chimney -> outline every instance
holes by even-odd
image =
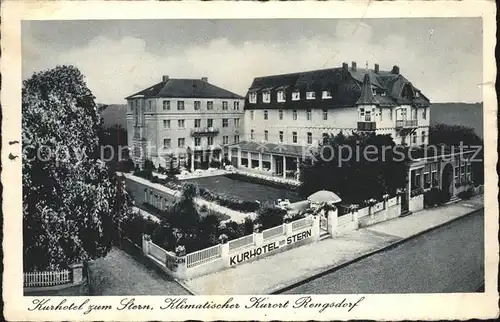
[[[162,81],[165,82],[167,82],[169,80],[169,76],[167,75],[163,75],[162,77]]]
[[[399,74],[400,72],[400,68],[396,65],[394,65],[391,72],[393,74]]]
[[[376,63],[374,66],[374,70],[376,74],[377,73],[379,72],[379,64]]]
[[[348,69],[348,64],[344,62],[342,65],[342,68],[346,70]]]
[[[351,70],[354,71],[358,70],[357,69],[357,65],[355,61],[353,61],[351,66]]]
[[[208,82],[208,77],[202,77],[201,80],[205,82]]]

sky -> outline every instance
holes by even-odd
[[[125,97],[161,81],[162,74],[173,78],[195,78],[208,77],[209,82],[244,96],[254,77],[338,67],[344,62],[356,61],[359,69],[379,63],[381,70],[391,70],[393,65],[399,65],[401,73],[434,102],[482,102],[482,25],[480,18],[400,18],[396,19],[267,19],[229,20],[86,20],[64,21],[22,21],[22,77],[27,80],[33,73],[53,68],[58,65],[74,65],[85,75],[87,84],[96,97],[96,102],[108,104],[125,104]]]

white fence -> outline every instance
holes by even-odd
[[[217,258],[221,257],[221,246],[220,244],[192,253],[188,254],[186,257],[186,263],[188,268],[190,268],[210,261]]]
[[[384,202],[380,202],[373,205],[372,209],[372,213],[374,213],[384,210]]]
[[[42,287],[59,285],[68,283],[72,283],[71,275],[69,270],[63,270],[61,271],[46,271],[36,272],[24,273],[24,287]]]
[[[233,240],[229,241],[229,252],[232,252],[239,249],[247,246],[252,245],[255,243],[254,236],[254,234],[252,234]]]
[[[313,225],[313,221],[309,218],[303,218],[292,222],[292,232],[294,232],[301,229],[306,227],[310,227]]]
[[[276,237],[277,236],[285,234],[285,232],[284,225],[281,225],[262,231],[263,238],[264,240]]]

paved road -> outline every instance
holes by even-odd
[[[371,256],[333,272],[284,292],[288,294],[293,294],[372,293],[409,293],[460,292],[475,292],[480,286],[484,279],[484,212],[481,211],[415,238],[392,249]]]
[[[91,295],[153,295],[189,295],[189,293],[176,282],[150,265],[146,262],[140,262],[134,257],[120,249],[113,247],[106,257],[96,260],[89,264],[90,286],[89,285]]]

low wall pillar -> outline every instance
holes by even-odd
[[[291,236],[292,234],[292,223],[285,223],[284,225],[284,229],[286,236]]]
[[[328,231],[329,235],[333,237],[335,236],[338,225],[338,210],[332,210],[327,213],[328,226]]]
[[[320,219],[318,215],[313,215],[312,217],[313,223],[311,233],[312,231],[312,240],[314,241],[318,241],[320,238]]]
[[[256,248],[257,247],[259,247],[263,245],[264,239],[263,241],[263,236],[262,232],[257,232],[259,233],[253,233],[255,234],[254,239]]]
[[[70,269],[72,270],[72,283],[75,285],[81,284],[83,281],[83,264],[79,263],[75,264],[70,265]]]
[[[142,249],[145,254],[149,254],[149,249],[150,237],[148,235],[144,234],[142,236]]]
[[[227,242],[221,244],[221,259],[224,261],[225,265],[225,266],[229,267],[229,243]]]

